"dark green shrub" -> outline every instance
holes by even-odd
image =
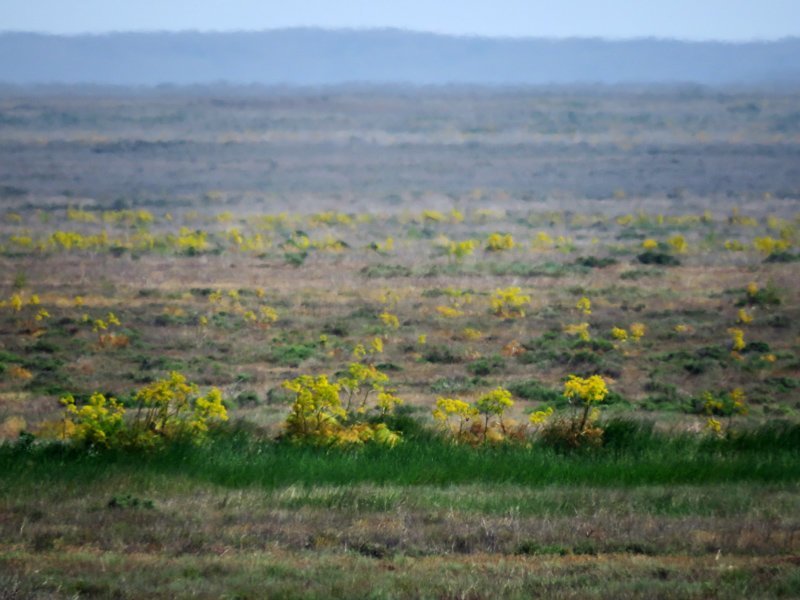
[[[499,355],[496,354],[489,357],[481,358],[467,365],[466,370],[475,376],[485,376],[503,371],[505,368],[505,360]]]
[[[566,400],[560,391],[549,387],[536,379],[532,378],[526,380],[514,382],[506,385],[507,389],[515,396],[528,400],[557,405],[566,404]]]
[[[576,265],[592,268],[603,268],[617,264],[618,262],[615,258],[609,257],[599,258],[592,256],[580,257],[575,260]]]
[[[667,253],[653,250],[649,250],[637,256],[637,260],[642,264],[666,266],[678,266],[682,263],[674,256]]]
[[[452,364],[461,362],[462,358],[449,346],[429,346],[423,354],[423,359],[428,362],[446,364]]]
[[[295,367],[299,366],[302,362],[312,357],[315,353],[317,348],[315,343],[298,343],[279,346],[273,349],[270,355],[271,360],[279,364]]]

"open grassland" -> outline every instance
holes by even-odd
[[[500,384],[510,389],[527,411],[544,406],[564,407],[560,381],[568,374],[599,374],[614,382],[607,410],[656,417],[660,427],[692,426],[704,412],[704,391],[719,396],[740,387],[748,401],[748,419],[795,416],[799,401],[797,221],[788,201],[765,200],[748,208],[685,212],[683,203],[667,206],[665,212],[647,213],[622,200],[583,212],[547,209],[479,209],[480,200],[461,206],[390,213],[235,214],[230,211],[157,214],[147,211],[92,211],[73,209],[9,211],[3,226],[2,387],[2,416],[32,425],[53,414],[58,396],[103,391],[125,400],[134,388],[174,369],[200,384],[222,387],[236,415],[269,428],[283,419],[289,397],[280,382],[305,372],[337,374],[363,345],[370,361],[388,375],[408,408],[425,414],[438,396],[475,396]],[[521,305],[497,304],[499,290],[515,290]]]
[[[619,91],[499,94],[418,93],[416,108],[400,94],[236,98],[2,98],[0,193],[0,597],[380,597],[485,598],[500,597],[798,597],[800,548],[800,225],[794,97],[682,90],[629,96]],[[115,444],[113,422],[86,424],[100,413],[94,391],[117,399],[122,424],[139,422],[149,385],[173,372],[200,386],[192,392],[229,421],[189,423],[192,439],[160,444],[170,429],[145,420],[144,436]],[[327,406],[340,422],[313,439],[291,420],[303,392],[334,389],[348,407]],[[569,394],[569,381],[588,381],[600,375],[603,391]],[[399,435],[378,444],[378,424]],[[577,439],[558,425],[582,421]]]
[[[448,444],[420,430],[395,449],[324,450],[254,441],[251,434],[221,435],[202,447],[175,448],[153,455],[104,453],[89,455],[78,449],[6,447],[1,454],[5,484],[0,495],[0,563],[6,597],[189,597],[262,597],[266,594],[295,597],[525,597],[538,594],[556,597],[744,597],[751,595],[794,597],[798,593],[797,560],[800,544],[797,429],[753,433],[736,441],[665,438],[643,432],[610,441],[602,451],[566,454],[514,447],[476,449]]]

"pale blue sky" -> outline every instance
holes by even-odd
[[[255,30],[302,26],[316,26],[330,28],[359,28],[392,27],[452,34],[561,37],[580,36],[623,38],[654,36],[698,40],[709,39],[732,40],[769,39],[800,35],[800,0],[400,0],[94,0],[0,0],[0,30],[31,31],[71,34],[89,32],[160,30]]]

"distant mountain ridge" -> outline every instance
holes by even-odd
[[[116,33],[101,35],[60,36],[29,33],[0,33],[0,82],[14,84],[48,84],[155,85],[166,83],[185,85],[224,82],[235,84],[292,85],[323,85],[353,83],[524,85],[594,83],[693,83],[716,85],[800,84],[800,37],[768,42],[726,43],[646,39],[634,40],[506,38],[461,37],[396,30],[352,30],[286,29],[260,32],[211,33],[199,32]]]

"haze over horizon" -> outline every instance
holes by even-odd
[[[352,83],[432,85],[457,84],[496,85],[535,85],[589,83],[619,84],[694,83],[709,85],[800,85],[800,38],[759,43],[685,42],[670,40],[564,40],[455,37],[394,30],[359,31],[310,29],[288,29],[249,33],[146,32],[64,37],[24,33],[0,33],[0,55],[14,58],[0,63],[0,82],[12,84],[53,84],[156,85],[167,83],[182,85],[219,83],[277,85],[338,85]]]
[[[32,32],[63,35],[158,31],[259,31],[292,28],[352,29],[365,30],[386,28],[460,36],[531,38],[675,39],[689,41],[732,41],[772,40],[800,36],[800,3],[793,0],[763,0],[757,3],[750,0],[642,0],[633,4],[625,0],[564,0],[558,4],[537,0],[497,0],[491,4],[482,0],[463,0],[459,2],[439,2],[432,6],[423,0],[408,0],[402,5],[383,1],[341,0],[332,11],[329,1],[321,0],[299,0],[290,5],[254,0],[236,0],[226,3],[224,12],[214,0],[173,0],[166,3],[155,0],[85,0],[79,3],[64,3],[58,0],[5,0],[0,7],[0,30],[10,32]]]

